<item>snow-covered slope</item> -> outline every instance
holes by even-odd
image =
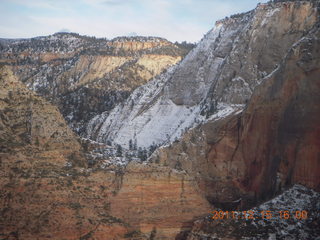
[[[235,111],[239,111],[250,97],[254,89],[264,77],[272,72],[292,45],[302,37],[304,33],[313,27],[317,18],[315,3],[303,1],[303,4],[297,3],[291,3],[290,15],[287,12],[287,3],[277,3],[261,4],[254,10],[247,13],[233,16],[217,22],[214,28],[206,34],[196,47],[189,53],[181,63],[147,84],[139,88],[130,96],[126,102],[117,106],[113,111],[97,116],[91,120],[87,129],[87,137],[103,142],[110,141],[127,147],[129,140],[136,141],[139,147],[147,147],[153,144],[163,144],[178,137],[186,130],[214,114],[220,115],[220,111],[231,113]],[[301,18],[301,14],[309,16],[308,18]]]
[[[125,103],[119,105],[109,114],[106,112],[93,118],[90,122],[87,129],[88,135],[100,142],[106,142],[109,140],[113,140],[115,144],[119,144],[128,147],[129,141],[137,142],[137,145],[141,147],[147,147],[151,145],[160,144],[171,142],[178,138],[188,129],[206,120],[205,116],[201,115],[201,106],[176,105],[173,101],[164,94],[166,85],[170,75],[174,72],[176,67],[169,69],[166,73],[159,76],[135,91]],[[217,111],[209,119],[223,117],[240,109],[244,106],[240,104],[221,104],[217,105]]]
[[[208,71],[215,73],[223,61],[223,57],[214,57],[212,49],[216,47],[211,45],[216,41],[223,30],[222,24],[217,24],[217,26],[209,32],[193,51],[185,58],[181,64],[170,69],[165,73],[152,80],[147,84],[137,89],[124,104],[118,105],[109,115],[107,112],[91,120],[88,126],[87,132],[88,136],[98,141],[105,142],[111,140],[118,144],[128,146],[129,140],[137,141],[138,146],[147,147],[154,143],[161,144],[173,140],[178,137],[187,129],[199,122],[203,121],[206,118],[200,114],[201,106],[197,105],[207,93],[212,80],[208,78],[213,74],[207,74]],[[224,40],[221,45],[229,44]],[[182,103],[177,103],[181,97]],[[195,71],[193,74],[189,71]],[[182,84],[181,81],[187,82]],[[202,58],[200,61],[198,57]]]
[[[26,84],[29,88],[57,105],[71,128],[82,136],[89,120],[98,114],[111,110],[120,102],[125,100],[134,89],[144,84],[164,70],[180,61],[191,49],[193,45],[171,43],[165,39],[156,37],[119,37],[112,40],[100,39],[80,35],[73,33],[57,33],[52,35],[27,39],[0,39],[0,62],[9,65],[22,82]]]

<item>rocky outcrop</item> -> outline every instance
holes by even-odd
[[[266,79],[263,85],[257,89],[243,115],[241,125],[242,125],[239,146],[242,151],[237,151],[234,158],[245,161],[246,170],[245,177],[241,183],[244,187],[261,195],[271,192],[275,187],[277,170],[282,184],[300,183],[320,191],[319,158],[319,131],[320,109],[316,103],[320,100],[319,89],[320,83],[318,78],[320,62],[318,57],[320,52],[320,34],[318,26],[314,31],[299,41],[291,50],[278,69],[271,77]]]
[[[145,165],[131,165],[125,173],[108,170],[89,172],[73,169],[51,169],[45,165],[36,177],[16,174],[21,166],[15,166],[15,172],[8,170],[7,175],[1,174],[1,211],[0,230],[2,238],[11,237],[10,239],[102,239],[148,239],[152,236],[156,239],[173,239],[181,231],[191,229],[192,223],[196,218],[207,215],[210,211],[210,207],[206,200],[199,194],[194,185],[194,181],[189,178],[185,173],[179,173],[167,168],[161,168],[157,166],[152,167]]]
[[[143,38],[145,37],[117,37],[108,42],[108,45],[113,47],[119,51],[121,50],[130,51],[136,51],[148,49],[157,48],[165,46],[169,46],[173,44],[172,43],[163,38],[155,37]]]
[[[285,2],[261,4],[254,10],[247,13],[236,15],[217,22],[215,26],[184,59],[181,63],[153,81],[135,90],[125,103],[121,103],[110,112],[106,112],[93,118],[90,122],[87,129],[87,136],[99,142],[113,141],[127,147],[130,140],[137,141],[138,146],[147,148],[154,144],[164,144],[172,142],[188,129],[197,125],[209,117],[214,117],[229,112],[237,112],[250,98],[255,87],[259,85],[262,79],[276,69],[291,46],[315,26],[318,18],[318,2],[308,1],[298,1],[294,2]]]
[[[185,228],[189,229],[196,217],[204,216],[210,212],[211,207],[204,197],[198,192],[195,180],[185,173],[156,165],[149,165],[131,162],[126,168],[121,168],[112,166],[104,169],[98,168],[87,168],[82,149],[74,134],[67,126],[57,108],[48,103],[40,97],[34,94],[15,78],[8,68],[2,68],[0,78],[0,163],[1,167],[0,174],[0,237],[6,239],[118,239],[147,239],[154,238],[171,239]]]
[[[65,121],[59,112],[57,108],[49,104],[40,97],[37,96],[25,87],[13,74],[7,67],[2,67],[0,74],[1,81],[0,82],[1,89],[0,90],[0,132],[0,149],[2,154],[10,156],[19,153],[27,153],[31,154],[39,152],[46,152],[45,155],[58,154],[56,159],[60,164],[64,164],[81,150],[80,144],[77,140],[75,135],[66,125]],[[85,166],[86,164],[85,159],[79,155],[73,164]]]
[[[245,212],[237,211],[227,213],[219,217],[215,214],[209,215],[204,219],[196,221],[190,233],[185,234],[184,239],[191,240],[196,240],[205,239],[209,240],[250,239],[314,239],[318,237],[320,233],[319,228],[319,211],[317,211],[320,194],[300,185],[295,185],[277,197]]]
[[[262,81],[261,85],[256,88],[246,108],[242,113],[230,115],[222,119],[210,121],[192,130],[177,142],[166,148],[162,148],[153,156],[152,161],[186,170],[197,178],[200,187],[210,202],[223,208],[244,208],[264,199],[272,197],[282,187],[297,183],[304,185],[319,191],[320,184],[319,179],[319,130],[320,110],[317,103],[320,99],[318,74],[320,63],[318,57],[320,49],[319,40],[319,29],[317,27],[295,44],[281,63],[278,69]]]
[[[160,167],[157,165],[143,165],[130,163],[127,168],[119,183],[119,189],[111,200],[111,214],[117,217],[123,219],[131,225],[145,234],[149,234],[153,231],[155,239],[174,239],[178,233],[186,229],[190,229],[194,220],[207,214],[211,209],[210,205],[197,189],[196,183],[193,178],[184,172],[180,172],[167,167]]]
[[[220,22],[183,61],[134,91],[125,103],[118,105],[112,112],[106,112],[92,120],[88,130],[90,137],[103,141],[110,139],[125,145],[130,140],[137,140],[138,146],[149,146],[152,142],[169,144],[158,149],[147,162],[140,163],[133,161],[120,167],[101,163],[87,167],[80,144],[55,108],[25,88],[23,84],[18,82],[8,70],[2,71],[0,83],[0,237],[6,239],[185,239],[252,237],[251,232],[256,237],[290,237],[296,234],[301,238],[312,238],[319,235],[317,213],[319,194],[300,186],[272,202],[268,202],[256,209],[280,211],[298,206],[314,213],[310,219],[302,223],[291,221],[292,226],[278,222],[265,224],[258,221],[251,221],[249,227],[246,221],[209,222],[205,219],[197,220],[211,211],[213,206],[225,209],[247,209],[261,201],[271,198],[285,187],[299,183],[319,191],[319,90],[320,42],[318,12],[318,1],[291,1],[263,4],[254,11],[234,16]],[[117,56],[104,56],[100,51],[105,45],[105,40],[91,40],[97,44],[91,44],[79,61],[66,70],[60,64],[65,60],[58,54],[39,58],[61,68],[60,83],[77,74],[70,68],[81,69],[83,74],[74,83],[75,89],[60,85],[52,88],[66,93],[63,97],[66,104],[73,99],[78,104],[83,102],[74,99],[87,99],[80,94],[90,88],[91,108],[100,102],[100,95],[93,89],[114,88],[115,96],[122,100],[120,89],[124,91],[128,88],[121,76],[134,70],[134,76],[149,76],[146,68],[160,71],[159,67],[149,61],[153,58],[159,62],[157,51],[163,47],[169,52],[168,45],[149,50],[143,44],[117,44]],[[63,51],[78,56],[72,49],[86,49],[80,37],[62,37]],[[88,141],[87,149],[98,148],[108,148],[105,144]],[[135,60],[130,52],[140,48],[144,55]],[[115,83],[104,81],[108,76],[113,76],[123,80]],[[90,57],[89,51],[95,52],[97,47],[99,54]],[[267,35],[273,39],[261,44]],[[20,72],[27,75],[34,69]],[[7,46],[11,41],[1,42]],[[253,224],[262,224],[257,229]],[[117,67],[109,66],[113,61]],[[71,99],[66,94],[74,94]],[[21,54],[22,59],[28,55]]]
[[[58,106],[63,115],[71,127],[78,133],[83,133],[87,123],[92,117],[105,111],[109,111],[118,103],[124,100],[134,89],[143,84],[169,67],[179,62],[189,49],[181,45],[176,45],[162,38],[148,37],[142,37],[128,38],[122,37],[111,40],[91,38],[70,33],[58,33],[50,36],[18,40],[0,40],[0,62],[10,65],[15,73],[28,87]]]

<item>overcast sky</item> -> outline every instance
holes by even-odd
[[[151,0],[0,0],[0,38],[22,38],[49,35],[61,31],[69,31],[91,36],[111,38],[118,36],[132,35],[155,36],[163,37],[173,41],[184,41],[195,42],[201,39],[203,35],[213,27],[215,21],[229,15],[246,11],[253,9],[260,2],[266,2],[266,0]]]

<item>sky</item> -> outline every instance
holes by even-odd
[[[119,36],[134,36],[134,35],[163,37],[171,41],[179,41],[198,42],[214,25],[215,21],[234,14],[248,11],[256,7],[259,2],[266,2],[266,0],[0,0],[0,38],[26,38],[49,35],[58,32],[74,32],[84,35],[102,37],[109,39]]]

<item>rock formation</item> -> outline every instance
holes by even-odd
[[[232,113],[242,109],[244,105],[250,98],[255,87],[259,85],[262,79],[276,69],[283,57],[294,43],[298,41],[317,24],[318,14],[317,3],[309,1],[299,1],[295,2],[287,2],[260,4],[256,9],[247,13],[236,15],[217,22],[214,28],[210,30],[195,48],[184,58],[182,62],[154,80],[134,91],[127,101],[118,105],[110,112],[106,112],[99,116],[94,117],[90,122],[87,129],[87,136],[101,142],[112,141],[127,147],[129,139],[137,141],[138,146],[146,148],[153,144],[163,144],[172,142],[188,129],[197,125],[211,116],[215,117]]]
[[[319,194],[315,192],[320,190],[319,174],[320,116],[319,102],[320,46],[319,1],[274,1],[266,4],[260,4],[255,10],[218,21],[216,25],[182,61],[133,91],[139,85],[181,58],[180,50],[167,41],[157,38],[118,38],[111,41],[99,40],[73,35],[58,34],[49,37],[15,41],[1,40],[2,61],[9,65],[24,83],[19,82],[6,66],[0,70],[0,239],[212,239],[256,237],[265,238],[298,236],[303,239],[313,239],[319,235]],[[303,210],[314,211],[306,221],[270,222],[266,224],[262,221],[226,221],[222,223],[209,221],[211,210],[245,210],[251,208],[258,210]],[[27,89],[26,85],[58,103],[69,123],[80,131],[86,119],[80,117],[87,112],[90,117],[101,111],[90,122],[86,132],[89,138],[81,140],[69,129],[57,108]],[[130,154],[130,143],[142,147],[161,145],[147,160]],[[115,150],[115,144],[128,155],[120,157],[111,155],[107,158],[98,151]],[[30,44],[53,47],[40,55]],[[100,158],[90,165],[85,157],[96,151]],[[123,158],[128,161],[110,165],[109,158],[114,158],[114,163]],[[130,95],[125,102],[114,103],[123,99],[122,91]],[[301,184],[282,194],[275,196],[294,184]],[[106,110],[103,104],[105,99],[111,104]],[[80,108],[84,104],[94,110]],[[19,50],[7,51],[18,45]],[[272,201],[261,203],[275,197]],[[112,147],[107,141],[113,141]]]
[[[3,156],[13,157],[15,155],[26,154],[30,156],[39,154],[40,159],[44,152],[42,164],[49,164],[51,155],[57,157],[50,163],[55,164],[64,164],[70,158],[70,163],[81,166],[85,166],[86,162],[83,157],[77,155],[81,150],[81,145],[77,140],[75,135],[66,125],[65,121],[59,112],[57,108],[49,104],[40,97],[35,95],[32,91],[28,90],[13,74],[7,67],[2,67],[0,74],[1,81],[0,98],[0,113],[1,111],[0,120],[1,131],[0,138],[0,149]],[[74,158],[78,161],[73,162]]]
[[[176,171],[170,168],[156,165],[147,165],[136,163],[129,164],[126,168],[112,167],[106,169],[96,168],[87,168],[83,151],[76,136],[67,126],[63,118],[56,108],[27,89],[25,85],[18,81],[7,67],[2,67],[0,71],[0,160],[1,168],[0,175],[1,179],[0,184],[0,237],[6,239],[143,239],[149,239],[151,235],[161,238],[173,239],[183,228],[190,228],[194,219],[210,212],[211,206],[198,191],[195,180],[185,173]]]
[[[8,64],[17,75],[28,87],[58,106],[63,115],[71,127],[78,133],[82,133],[89,119],[105,111],[109,111],[118,103],[124,100],[134,89],[143,84],[169,67],[179,62],[189,49],[180,45],[176,45],[162,38],[148,37],[122,37],[110,40],[92,38],[71,33],[57,33],[51,36],[17,40],[0,39],[0,62]]]
[[[185,134],[182,139],[168,147],[159,149],[153,156],[153,161],[168,165],[175,168],[186,170],[198,179],[199,186],[205,193],[209,201],[217,206],[234,208],[239,207],[244,208],[264,199],[272,197],[281,187],[298,183],[320,191],[319,131],[320,109],[317,103],[320,99],[319,90],[319,53],[320,49],[319,40],[319,27],[317,26],[294,45],[273,73],[263,79],[261,84],[257,87],[243,112],[225,117],[217,120],[213,119]],[[242,198],[238,207],[230,204]]]
[[[316,239],[320,233],[318,226],[319,220],[318,202],[320,197],[319,193],[299,185],[294,186],[275,198],[247,211],[247,213],[239,211],[230,212],[229,216],[225,215],[220,219],[213,215],[213,214],[204,219],[196,221],[191,232],[184,235],[184,239],[191,240],[195,240],[206,239],[210,240],[217,239],[225,240],[230,239]],[[270,217],[265,215],[263,211],[269,211]]]

